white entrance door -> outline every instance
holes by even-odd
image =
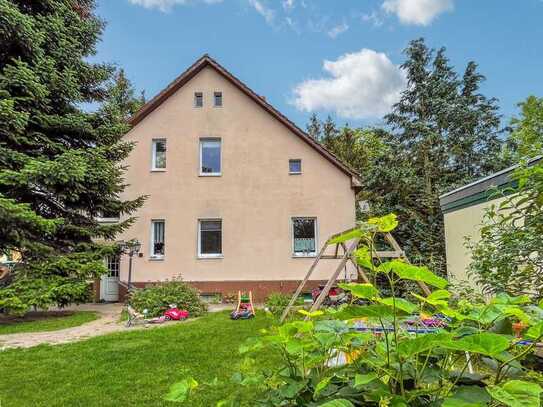
[[[108,270],[108,274],[106,274],[101,277],[100,288],[100,299],[107,302],[115,302],[119,300],[119,280],[120,260],[120,256],[116,255],[114,256],[108,256],[105,260]]]

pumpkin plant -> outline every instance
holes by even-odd
[[[533,354],[543,335],[543,308],[532,304],[527,296],[513,297],[501,293],[487,303],[471,303],[461,300],[452,306],[446,281],[425,267],[412,265],[399,259],[385,261],[372,257],[377,233],[392,230],[397,224],[393,215],[361,223],[358,237],[363,236],[362,245],[356,252],[357,261],[374,279],[385,278],[389,286],[386,297],[374,284],[341,284],[342,288],[351,292],[354,302],[341,307],[312,313],[301,311],[306,319],[292,321],[263,332],[260,337],[250,339],[239,348],[245,359],[233,380],[262,394],[261,400],[250,405],[273,406],[314,406],[337,407],[360,406],[412,406],[475,407],[490,406],[533,407],[540,406],[541,376],[525,362]],[[251,355],[261,351],[278,352],[283,363],[272,371],[262,369],[252,361]],[[406,282],[423,282],[434,289],[428,296],[414,291],[402,299],[396,289]],[[240,405],[238,395],[230,395],[220,405]],[[177,389],[196,388],[191,378],[192,387],[178,385]],[[429,316],[435,316],[429,325]],[[516,328],[516,335],[512,329],[512,323]]]

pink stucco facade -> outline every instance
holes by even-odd
[[[228,288],[235,287],[235,281],[278,282],[292,282],[303,278],[314,258],[293,256],[292,217],[315,217],[317,224],[317,250],[331,234],[353,227],[355,223],[355,191],[352,177],[320,153],[213,67],[206,66],[138,122],[126,136],[126,140],[135,142],[136,146],[127,161],[126,181],[129,185],[125,192],[127,198],[148,194],[145,205],[135,214],[138,218],[135,224],[119,238],[124,239],[136,238],[142,242],[142,256],[135,259],[132,280],[140,283],[162,281],[180,275],[186,281],[198,283],[210,282],[212,287],[220,287],[220,282],[229,282]],[[222,223],[222,257],[200,258],[198,254],[198,223],[199,219],[220,219]],[[211,137],[221,140],[221,176],[200,176],[200,139]],[[164,257],[151,258],[152,220],[164,220]],[[152,139],[166,139],[166,168],[157,172],[152,169]],[[314,275],[314,280],[327,279],[337,264],[337,260],[323,260]],[[289,175],[289,159],[302,159],[302,174]],[[213,96],[216,91],[222,92],[223,107],[213,107]],[[203,93],[203,107],[194,107],[194,92]],[[121,263],[121,280],[127,281],[127,260]]]

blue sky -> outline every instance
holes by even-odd
[[[468,61],[474,60],[487,78],[482,90],[485,95],[498,98],[505,122],[517,112],[516,104],[531,94],[543,96],[543,0],[259,0],[98,0],[98,14],[108,23],[102,41],[98,47],[97,60],[115,63],[124,68],[137,89],[145,91],[148,98],[152,97],[203,54],[208,53],[259,94],[264,95],[273,105],[304,129],[312,111],[324,118],[328,113],[341,124],[347,122],[353,125],[379,124],[404,85],[403,75],[397,66],[403,62],[402,51],[410,40],[423,37],[431,47],[445,46],[452,63],[461,72]]]

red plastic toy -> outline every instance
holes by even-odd
[[[189,312],[185,310],[179,310],[175,305],[171,305],[171,308],[166,311],[165,310],[164,316],[166,320],[180,320],[185,319],[189,317]]]

